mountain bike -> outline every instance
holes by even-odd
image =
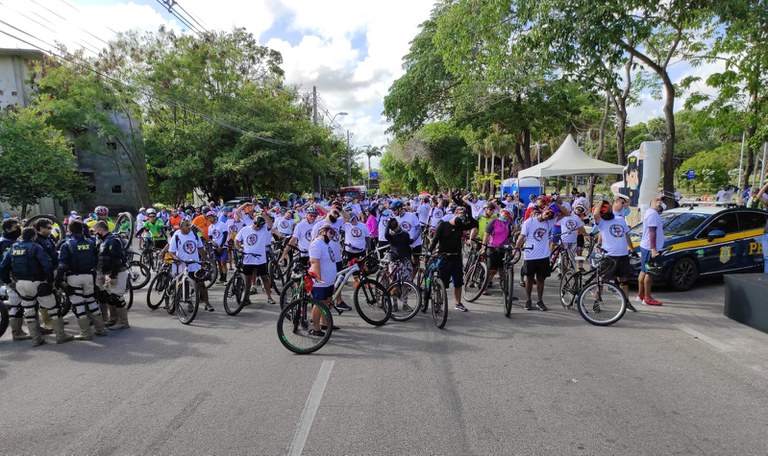
[[[157,273],[152,279],[149,285],[147,293],[147,305],[150,309],[155,310],[165,302],[167,308],[173,300],[173,289],[170,285],[173,279],[171,272],[172,260],[170,254],[166,254],[163,262]]]
[[[204,263],[197,261],[190,261],[172,260],[177,267],[177,271],[172,280],[168,285],[173,289],[172,294],[172,302],[168,303],[166,309],[170,315],[175,313],[181,323],[187,325],[191,324],[198,312],[200,299],[200,287],[204,286],[204,280],[207,273],[203,267],[193,273],[194,278],[187,273],[187,269],[190,264],[198,264],[202,266]]]
[[[243,271],[243,255],[238,254],[235,263],[235,270],[232,276],[227,282],[225,288],[223,300],[223,306],[227,314],[231,316],[235,316],[242,310],[245,305],[245,301],[244,297],[246,290],[246,277]]]
[[[417,278],[422,294],[422,312],[426,312],[429,308],[431,303],[433,323],[440,329],[444,327],[447,321],[448,303],[447,293],[444,285],[439,276],[439,266],[442,261],[442,255],[422,254],[421,256],[425,258],[426,266],[418,269]]]
[[[6,285],[0,285],[0,339],[7,329],[10,321],[9,312],[6,303],[8,300],[8,295]]]
[[[478,299],[487,286],[488,272],[488,266],[485,261],[486,255],[480,252],[484,244],[478,239],[472,239],[472,247],[468,254],[466,262],[464,266],[464,277],[463,275],[464,286],[462,293],[464,300],[469,302],[473,302]]]
[[[391,318],[396,321],[408,321],[416,315],[421,307],[421,293],[418,287],[412,282],[411,277],[406,277],[400,262],[394,262],[389,259],[381,259],[380,275],[376,278],[386,289],[390,296],[391,300],[392,313]],[[408,259],[402,261],[411,261],[410,257]],[[391,272],[389,266],[393,266]]]
[[[506,244],[499,247],[504,251],[503,267],[500,279],[504,303],[504,314],[508,319],[510,317],[512,305],[517,298],[514,297],[514,267],[519,261],[521,257],[521,251],[526,250],[531,250],[532,247],[517,248],[514,244]]]

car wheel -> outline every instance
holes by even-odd
[[[687,291],[693,286],[698,276],[698,268],[696,262],[692,259],[687,257],[679,260],[673,265],[670,276],[669,284],[674,290],[681,291]]]

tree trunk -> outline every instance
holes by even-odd
[[[626,152],[625,137],[627,120],[626,107],[626,102],[623,100],[619,103],[623,105],[624,112],[617,111],[617,129],[616,133],[617,155],[619,165],[626,165]]]
[[[665,72],[661,75],[664,86],[665,96],[664,113],[665,117],[666,135],[664,144],[663,165],[663,169],[664,173],[663,180],[664,201],[668,207],[674,207],[674,165],[675,127],[674,109],[675,95],[675,88],[668,74]]]
[[[524,166],[524,161],[522,153],[522,144],[519,142],[515,142],[515,146],[514,153],[516,160],[517,158],[518,167],[521,166],[525,167]],[[525,168],[520,168],[523,169]]]
[[[505,158],[503,155],[501,158],[501,165],[500,178],[503,183],[504,177],[505,159]]]
[[[602,160],[605,148],[605,132],[608,119],[610,111],[610,98],[608,94],[606,94],[605,105],[604,111],[599,128],[598,150],[597,151],[596,157],[598,160]]]
[[[529,129],[523,131],[524,138],[523,143],[523,169],[528,168],[532,166],[531,159],[531,133]]]
[[[22,204],[21,207],[21,220],[23,220],[26,218],[27,210],[27,206],[26,204]]]
[[[494,193],[495,187],[494,179],[495,171],[495,151],[492,151],[491,164],[491,173],[489,183],[489,192],[486,194],[490,196]]]

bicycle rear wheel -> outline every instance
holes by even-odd
[[[366,278],[359,282],[353,294],[354,305],[361,318],[369,324],[375,326],[379,326],[385,324],[391,316],[392,312],[392,303],[391,298],[386,288],[374,279]]]
[[[465,274],[464,278],[463,299],[469,302],[473,302],[479,298],[486,286],[488,275],[488,268],[486,264],[481,262],[478,262],[471,266]]]
[[[150,269],[144,264],[138,261],[132,261],[129,265],[129,278],[131,283],[134,290],[140,289],[147,285],[150,280],[151,276]]]
[[[277,321],[277,334],[281,344],[290,351],[299,354],[309,354],[323,347],[331,337],[333,325],[333,319],[329,310],[324,304],[309,297],[305,297],[291,302],[281,311]],[[308,332],[314,327],[311,318],[312,306],[317,306],[322,314],[327,320],[327,328],[322,335],[312,335]]]
[[[197,314],[199,307],[199,295],[200,287],[205,285],[187,278],[183,281],[180,288],[176,291],[175,300],[176,313],[179,320],[182,324],[189,325],[193,321]],[[180,298],[184,295],[184,291],[181,287],[189,287],[188,302],[182,302]]]
[[[626,311],[626,305],[627,299],[621,288],[612,283],[604,283],[600,284],[596,282],[586,286],[580,293],[578,297],[578,310],[583,319],[594,325],[601,326],[612,325],[621,319]]]
[[[421,294],[416,286],[411,281],[403,281],[399,283],[392,283],[386,287],[390,296],[392,309],[391,318],[396,321],[407,321],[414,317],[418,312],[421,306]]]
[[[2,337],[6,330],[9,324],[10,319],[8,309],[4,302],[0,302],[0,337]]]
[[[159,272],[151,281],[147,293],[147,306],[153,310],[157,309],[167,298],[167,289],[171,281],[170,274],[166,272]]]
[[[223,306],[227,314],[231,316],[237,315],[241,311],[244,306],[245,279],[242,273],[236,272],[228,282],[225,288],[223,302]]]
[[[268,264],[268,274],[271,282],[272,288],[276,293],[280,293],[284,285],[284,274],[282,268],[277,260],[271,260]]]
[[[431,285],[432,313],[433,321],[438,328],[442,329],[445,325],[447,321],[448,307],[448,299],[446,290],[441,280],[437,279],[438,280],[432,280]]]
[[[562,275],[560,282],[560,299],[562,306],[566,309],[572,309],[576,298],[581,290],[582,286],[582,274],[572,270],[568,270],[566,273]]]
[[[504,272],[504,282],[506,282],[504,289],[504,305],[505,307],[504,312],[506,317],[509,318],[511,313],[512,304],[514,299],[513,293],[514,287],[514,267],[510,265],[510,267],[506,268]]]

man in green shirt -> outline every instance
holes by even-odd
[[[166,247],[167,243],[166,231],[167,227],[164,221],[158,217],[156,211],[153,209],[147,209],[147,215],[148,219],[144,224],[143,229],[151,234],[152,236],[155,247],[161,250]]]

